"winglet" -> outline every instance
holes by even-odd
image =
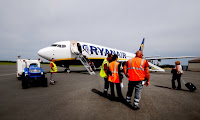
[[[143,40],[139,49],[139,50],[143,52],[144,46],[144,42],[145,38],[143,38]]]

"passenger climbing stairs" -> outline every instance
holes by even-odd
[[[89,64],[90,61],[88,61],[90,60],[86,58],[82,55],[78,55],[77,59],[79,59],[89,73],[90,75],[94,75],[95,73],[92,69],[92,68]]]

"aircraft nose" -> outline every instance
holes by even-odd
[[[48,60],[49,60],[50,56],[49,57],[49,52],[48,48],[44,48],[38,51],[38,55]]]
[[[38,51],[38,55],[42,57],[44,56],[44,49],[42,49]]]

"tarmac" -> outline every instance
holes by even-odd
[[[133,95],[131,104],[127,104],[123,102],[111,101],[103,95],[104,80],[99,75],[99,71],[96,71],[96,75],[91,75],[86,71],[84,67],[70,67],[72,73],[67,73],[63,72],[64,68],[58,67],[59,73],[56,73],[56,85],[50,85],[48,82],[48,87],[33,87],[26,89],[22,89],[21,85],[21,81],[16,78],[16,65],[0,65],[0,120],[102,120],[106,119],[113,120],[175,120],[200,120],[200,72],[185,71],[181,78],[188,82],[192,82],[198,89],[194,92],[189,92],[182,82],[182,90],[171,90],[171,74],[169,70],[164,73],[150,73],[150,86],[148,87],[144,86],[141,97],[140,105],[140,109],[136,111],[132,109],[133,99]],[[128,85],[128,78],[123,79],[124,88],[122,88],[122,93],[125,99]],[[49,65],[43,65],[44,71],[49,72]],[[50,74],[48,72],[46,75],[49,83]]]

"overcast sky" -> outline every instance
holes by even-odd
[[[76,40],[105,46],[131,52],[135,52],[138,50],[143,38],[145,38],[144,53],[145,56],[149,56],[160,55],[164,57],[175,56],[200,56],[200,8],[200,0],[0,0],[0,38],[1,42],[0,47],[0,60],[16,60],[18,55],[20,55],[24,58],[36,59],[40,56],[37,55],[38,50],[44,47],[50,46],[54,42],[66,40]],[[161,63],[167,63],[166,60]]]

